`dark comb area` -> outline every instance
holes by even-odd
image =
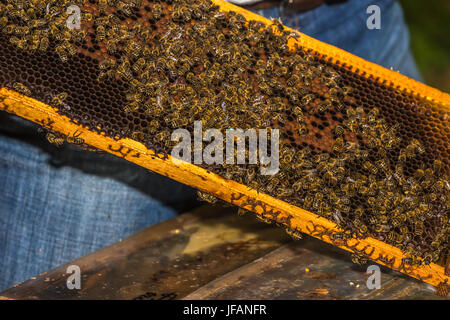
[[[203,130],[215,128],[221,131],[231,128],[251,129],[278,128],[280,132],[280,172],[272,176],[259,174],[262,164],[228,165],[200,165],[226,178],[234,180],[332,220],[350,234],[362,238],[370,236],[398,247],[408,254],[410,264],[437,262],[448,252],[449,204],[449,130],[448,109],[422,97],[400,90],[392,83],[383,83],[315,52],[288,45],[298,34],[285,29],[276,18],[269,24],[249,20],[234,12],[222,12],[210,1],[173,0],[163,1],[122,0],[74,1],[61,0],[45,1],[0,0],[0,84],[53,106],[76,123],[116,139],[131,138],[164,155],[172,153],[171,133],[180,127],[193,132],[194,121],[202,121]],[[70,137],[55,139],[55,133],[48,132],[50,142],[83,144],[82,138]],[[80,28],[73,28],[67,22],[76,23],[74,5],[80,10]],[[210,202],[217,201],[210,194],[198,193],[201,198]]]

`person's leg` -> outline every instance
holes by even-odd
[[[393,68],[401,73],[417,80],[423,81],[410,52],[409,41],[409,33],[403,15],[402,9],[397,1],[393,0],[349,0],[340,4],[328,5],[323,5],[313,10],[301,13],[280,6],[265,10],[260,10],[255,12],[269,18],[280,18],[286,26],[297,29],[307,35],[345,50],[372,62],[379,64],[387,68]],[[380,7],[381,19],[381,30],[371,30],[367,28],[366,22],[369,15],[365,11],[369,5],[376,5]]]
[[[195,197],[192,189],[119,158],[108,154],[100,155],[69,146],[58,149],[45,142],[43,137],[34,140],[38,127],[24,124],[23,120],[0,113],[0,129],[0,286],[0,290],[100,248],[118,241],[147,226],[172,217],[189,205]],[[20,136],[20,140],[8,136]],[[7,120],[8,126],[4,125]]]

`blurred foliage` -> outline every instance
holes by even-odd
[[[404,10],[405,18],[409,26],[411,37],[411,47],[418,66],[427,84],[450,93],[450,38],[449,34],[450,26],[450,0],[430,0],[426,1],[414,0],[400,0]]]

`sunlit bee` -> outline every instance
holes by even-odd
[[[52,144],[59,147],[60,146],[64,144],[65,142],[66,141],[64,136],[60,135],[50,132],[46,134],[46,139]]]
[[[135,112],[139,109],[139,104],[136,102],[131,102],[130,104],[126,105],[123,109],[126,113],[130,113]]]
[[[68,60],[68,56],[65,47],[62,45],[58,45],[55,49],[55,50],[59,57],[62,62],[67,62]]]
[[[73,135],[66,137],[66,141],[69,143],[79,145],[84,144],[84,139],[82,138],[80,138],[81,132],[75,131],[73,134]]]
[[[212,204],[215,204],[217,202],[217,198],[214,196],[210,194],[205,192],[197,191],[197,194],[200,200],[202,200]]]
[[[22,94],[27,95],[25,96],[29,96],[31,95],[31,91],[28,87],[23,84],[19,82],[15,82],[13,85],[13,89]]]
[[[55,106],[58,106],[67,99],[68,95],[68,93],[67,92],[63,92],[58,94],[52,99],[51,104]]]
[[[107,0],[98,0],[98,7],[100,12],[105,12],[108,6]]]

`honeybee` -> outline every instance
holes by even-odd
[[[335,80],[331,78],[328,78],[323,75],[320,78],[322,83],[329,88],[332,88],[337,87],[337,84]]]
[[[304,96],[303,96],[301,100],[302,105],[305,106],[309,104],[309,103],[315,99],[315,95],[313,94],[308,94]]]
[[[243,216],[249,213],[251,213],[250,211],[240,207],[238,208],[238,212],[237,212],[239,216]]]
[[[156,3],[153,7],[152,9],[153,19],[158,20],[161,18],[163,12],[162,8],[160,4]]]
[[[379,168],[385,172],[388,172],[390,169],[389,160],[387,159],[381,159],[376,162],[376,163]],[[375,174],[373,170],[371,172]]]
[[[420,154],[426,153],[425,152],[425,151],[421,143],[416,139],[412,139],[410,143],[411,146],[415,148],[416,151]]]
[[[405,240],[409,240],[407,239],[411,238],[411,235],[407,226],[400,226],[400,233],[404,236]]]
[[[407,159],[407,154],[405,149],[401,149],[398,157],[398,161],[401,163],[405,163]]]
[[[202,200],[212,204],[214,204],[216,203],[218,199],[214,196],[209,193],[204,192],[200,191],[197,191],[197,194],[200,200]]]
[[[256,214],[256,217],[258,220],[267,224],[272,224],[273,222],[272,220],[259,214]]]
[[[366,257],[356,254],[358,253],[354,253],[351,255],[351,259],[353,263],[360,265],[364,265],[368,263],[368,259]]]
[[[116,4],[115,7],[120,11],[121,11],[127,15],[130,16],[132,15],[131,6],[123,1],[119,0]]]
[[[24,95],[29,96],[31,95],[31,91],[28,87],[23,84],[19,82],[15,82],[13,85],[13,89],[20,93]]]
[[[378,168],[374,164],[369,161],[365,161],[363,164],[363,168],[371,173],[375,175],[378,173]]]
[[[350,107],[349,106],[346,110],[346,114],[349,119],[355,119],[357,115],[356,110],[354,108]]]
[[[149,126],[149,131],[152,135],[153,134],[158,130],[160,126],[158,121],[154,119],[150,121]]]
[[[70,136],[66,137],[66,141],[69,143],[79,145],[84,144],[84,139],[79,137],[81,134],[81,132],[78,132],[78,130],[74,132],[72,136]]]
[[[134,72],[138,73],[142,72],[142,71],[146,64],[146,62],[144,58],[140,58],[134,63],[132,68]]]
[[[405,214],[401,214],[397,216],[395,216],[392,220],[392,224],[394,227],[398,227],[399,226],[406,221],[406,216]]]
[[[283,148],[281,151],[281,160],[283,164],[290,164],[293,159],[294,155],[295,154],[290,151],[292,150],[287,150],[287,148]]]
[[[62,135],[50,132],[49,131],[46,135],[46,139],[52,144],[59,147],[60,146],[62,146],[66,140],[64,136]]]
[[[322,163],[324,163],[330,159],[330,154],[325,152],[326,153],[322,153],[318,154],[315,156],[314,157],[315,162]]]
[[[415,157],[416,155],[415,146],[411,144],[406,147],[406,148],[401,150],[399,157],[399,161],[400,161],[404,162],[405,160],[404,159],[408,158],[410,159]]]
[[[18,30],[16,26],[17,25],[11,24],[10,24],[5,27],[4,26],[4,31],[8,34],[12,34],[18,32]]]
[[[286,233],[290,236],[295,240],[301,240],[303,238],[302,234],[298,230],[292,229],[285,229]]]
[[[277,18],[271,18],[272,24],[276,29],[277,31],[282,32],[284,30],[284,26],[281,21],[281,19]]]
[[[318,110],[318,112],[322,113],[326,112],[329,108],[331,108],[332,105],[331,100],[328,99],[326,100],[321,103],[320,104]]]
[[[98,3],[98,7],[100,12],[102,12],[102,13],[106,11],[108,5],[107,0],[99,0]]]
[[[327,183],[333,186],[337,185],[338,181],[338,179],[334,174],[333,172],[328,170],[328,171],[325,172],[324,177],[325,181],[329,182]]]
[[[62,62],[67,62],[68,60],[68,58],[66,50],[64,46],[62,45],[58,45],[55,49],[55,50]]]
[[[117,41],[113,39],[108,39],[106,42],[106,46],[107,52],[111,54],[115,54],[117,51]]]
[[[353,223],[354,225],[361,234],[366,234],[366,233],[368,230],[367,226],[359,219],[358,218],[353,221]]]
[[[4,16],[0,18],[0,28],[5,28],[3,27],[7,26],[9,19],[8,21],[8,17]]]
[[[105,40],[106,36],[106,30],[104,25],[98,25],[96,29],[96,34],[98,41],[102,41]]]
[[[436,159],[436,160],[433,161],[433,169],[435,173],[436,174],[438,175],[442,173],[443,169],[443,165],[442,161]]]
[[[398,234],[394,231],[390,231],[389,233],[388,231],[387,238],[386,236],[387,241],[392,243],[396,241],[397,237]]]
[[[115,67],[116,63],[116,60],[111,58],[110,59],[106,59],[100,62],[99,65],[100,70],[103,70]]]
[[[424,226],[422,221],[416,221],[414,227],[414,234],[418,236],[422,235],[424,231]]]
[[[344,148],[344,141],[342,137],[337,137],[339,138],[336,138],[333,144],[333,151],[338,152],[342,152]]]
[[[138,102],[134,101],[135,102],[132,102],[125,106],[123,109],[126,113],[130,113],[135,112],[139,109],[140,106]]]
[[[344,132],[344,128],[340,125],[336,125],[335,129],[334,130],[335,135],[340,137],[341,136],[342,136]]]
[[[424,178],[422,182],[422,184],[426,187],[428,187],[433,183],[434,179],[434,172],[432,168],[426,168],[424,172]]]
[[[389,232],[391,229],[392,228],[388,225],[384,224],[376,224],[375,226],[375,230],[376,232],[385,233]]]
[[[128,41],[127,45],[124,48],[124,50],[128,56],[132,56],[135,58],[139,58],[140,55],[142,50],[142,46],[138,43],[133,41]],[[165,66],[165,62],[163,59],[162,62]]]
[[[331,234],[330,238],[334,244],[335,243],[337,245],[341,245],[345,244],[345,242],[348,237],[344,232],[337,232],[332,234]]]
[[[356,208],[354,212],[356,216],[362,217],[363,215],[364,217],[365,211],[362,207],[357,207],[359,208]]]
[[[47,23],[47,21],[43,19],[38,19],[30,21],[29,26],[34,29],[35,28],[39,28],[45,26]]]
[[[291,76],[286,82],[287,86],[292,87],[293,87],[300,82],[300,78],[295,74]],[[264,62],[263,63],[264,65]],[[262,67],[263,69],[263,66]]]
[[[130,4],[134,7],[138,7],[142,6],[142,5],[144,1],[145,0],[130,0]]]
[[[51,99],[51,104],[54,106],[58,106],[63,102],[65,101],[68,96],[67,92],[62,92],[53,97],[52,101]]]
[[[171,140],[167,138],[170,137],[170,132],[168,130],[164,130],[159,132],[154,136],[155,140],[159,143],[162,143],[166,140]]]
[[[342,87],[342,93],[345,95],[349,95],[355,90],[351,87],[349,86],[346,86]]]
[[[302,189],[303,183],[300,179],[299,181],[297,181],[292,184],[292,189],[293,187],[294,191],[298,192],[299,191]]]
[[[406,239],[405,235],[397,233],[395,233],[395,237],[394,241],[397,245],[402,244],[405,240]]]
[[[136,132],[132,132],[131,136],[133,140],[139,141],[141,142],[145,140],[146,134],[144,132],[138,131],[134,131]]]
[[[91,22],[93,19],[93,15],[91,13],[85,12],[87,13],[83,13],[82,16],[82,20],[86,22]]]
[[[298,131],[297,131],[300,136],[305,136],[308,132],[307,126],[303,123],[300,123],[299,126]]]
[[[128,64],[123,64],[118,67],[116,72],[118,76],[128,81],[132,81],[133,79],[133,75],[130,69]]]

